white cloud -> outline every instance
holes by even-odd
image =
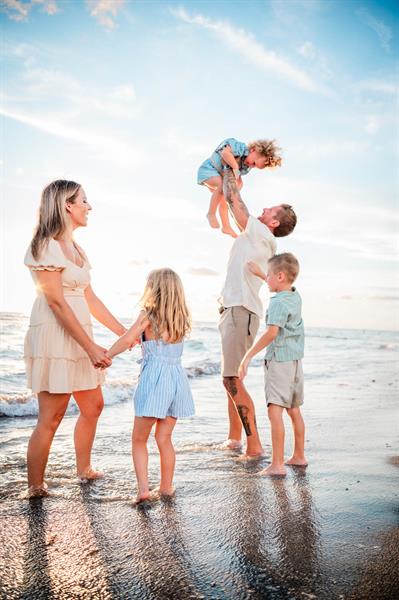
[[[379,93],[389,95],[396,95],[398,92],[398,83],[393,80],[366,80],[358,83],[355,87],[357,90],[371,92]]]
[[[357,14],[365,24],[375,31],[380,41],[382,48],[389,52],[390,49],[390,44],[392,37],[392,31],[390,27],[386,25],[383,21],[376,18],[365,8],[360,8],[362,9],[356,10]]]
[[[268,50],[254,38],[254,36],[243,29],[238,29],[234,27],[227,22],[217,21],[213,21],[201,15],[189,15],[183,7],[178,9],[171,9],[172,14],[184,22],[196,25],[212,32],[228,46],[233,50],[248,60],[254,65],[263,71],[268,72],[274,72],[292,84],[307,91],[322,93],[328,93],[328,90],[322,85],[312,79],[308,74],[278,55],[273,51]]]
[[[43,11],[49,15],[53,15],[58,12],[58,8],[56,0],[32,0],[29,2],[23,2],[20,0],[1,0],[1,4],[3,11],[7,14],[10,19],[17,21],[22,21],[27,20],[30,12],[35,5],[40,5]]]
[[[108,29],[113,29],[115,26],[115,19],[118,13],[124,4],[125,0],[86,0],[86,4],[90,12],[91,16],[95,17],[99,23]]]

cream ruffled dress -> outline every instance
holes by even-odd
[[[89,308],[83,291],[90,283],[90,265],[86,256],[82,268],[66,258],[59,243],[53,239],[43,249],[38,261],[34,259],[29,246],[23,263],[30,269],[38,294],[32,309],[29,328],[25,338],[24,356],[26,367],[28,386],[35,393],[46,391],[52,393],[71,393],[78,391],[93,389],[104,382],[104,371],[94,368],[88,356],[81,346],[73,339],[57,321],[38,283],[37,271],[61,271],[63,292],[65,299],[75,314],[81,325],[88,335],[93,338]]]

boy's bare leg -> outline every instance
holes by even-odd
[[[173,480],[175,465],[175,452],[172,441],[172,435],[177,419],[172,417],[167,417],[164,419],[158,419],[156,424],[155,437],[160,454],[161,475],[159,487],[154,490],[155,494],[172,496],[174,492],[173,484]]]
[[[295,407],[297,408],[286,409],[291,419],[294,433],[294,451],[292,457],[284,463],[288,465],[307,466],[308,463],[304,453],[305,433],[305,427],[303,418],[299,407]]]
[[[137,480],[138,492],[136,498],[137,503],[149,498],[148,467],[148,454],[147,443],[152,427],[157,419],[149,417],[135,417],[132,435],[132,456]]]
[[[237,238],[237,234],[232,227],[230,223],[229,216],[228,206],[226,202],[223,193],[219,203],[219,213],[222,225],[222,233],[230,235],[234,238]]]
[[[285,432],[283,418],[283,414],[284,408],[274,404],[268,404],[268,414],[271,426],[272,450],[272,462],[269,467],[260,472],[260,474],[270,476],[277,475],[282,476],[286,475],[286,470],[284,462],[284,446]]]
[[[202,183],[210,190],[211,194],[210,204],[208,209],[207,218],[209,223],[211,227],[215,228],[219,228],[220,226],[216,216],[216,212],[221,200],[223,196],[222,183],[222,179],[219,175],[208,179]]]
[[[256,422],[254,404],[243,383],[238,377],[223,377],[223,383],[225,388],[231,399],[234,403],[245,432],[247,440],[246,456],[253,457],[262,456],[263,450],[257,429]]]

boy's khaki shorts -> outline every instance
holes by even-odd
[[[259,327],[259,317],[254,313],[241,306],[227,307],[223,310],[218,327],[221,335],[222,349],[222,375],[225,377],[237,377],[240,363],[247,351],[252,345]]]
[[[295,408],[303,405],[304,389],[304,381],[301,360],[281,362],[273,360],[265,360],[264,370],[265,376],[265,395],[267,405],[274,404],[286,408]]]

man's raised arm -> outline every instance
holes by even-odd
[[[236,183],[236,179],[232,170],[230,169],[225,169],[223,176],[223,191],[225,199],[229,206],[233,214],[235,220],[240,229],[244,230],[246,227],[249,215],[248,209],[242,199]]]

